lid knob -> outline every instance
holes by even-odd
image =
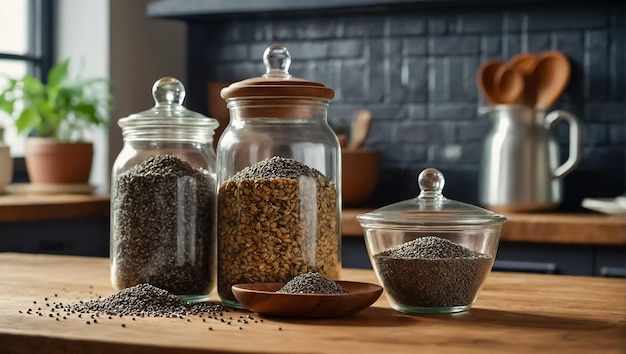
[[[418,197],[421,198],[426,197],[430,198],[435,197],[442,197],[442,191],[445,184],[445,179],[443,175],[439,170],[432,168],[427,168],[420,173],[418,177],[418,184],[421,191]]]
[[[180,81],[175,78],[171,77],[163,77],[154,83],[152,90],[153,97],[155,102],[157,106],[163,105],[182,104],[186,95],[186,92],[184,86]]]
[[[289,51],[281,45],[277,44],[273,44],[266,49],[263,56],[263,61],[266,68],[266,72],[262,77],[271,78],[283,78],[283,79],[291,77],[288,71],[291,63],[291,57]]]

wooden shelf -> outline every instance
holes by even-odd
[[[501,241],[527,242],[567,244],[621,245],[626,243],[626,217],[614,216],[593,213],[575,214],[546,213],[528,214],[516,214],[506,214],[507,220],[501,234]],[[345,209],[342,216],[342,235],[347,236],[364,236],[356,215],[371,211],[366,209]]]
[[[90,195],[68,194],[49,195],[19,194],[10,194],[6,195],[0,195],[0,221],[8,222],[60,219],[81,218],[109,218],[110,200],[109,195]]]

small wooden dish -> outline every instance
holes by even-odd
[[[347,316],[363,310],[375,302],[382,295],[383,288],[378,285],[366,283],[346,281],[336,281],[348,292],[341,294],[302,294],[276,293],[285,283],[265,283],[237,284],[232,286],[233,293],[237,300],[248,310],[267,316],[291,318],[331,318]]]

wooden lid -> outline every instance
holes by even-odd
[[[265,50],[263,60],[266,67],[266,73],[261,77],[252,78],[237,82],[221,90],[221,97],[226,100],[241,98],[287,98],[291,97],[296,98],[300,97],[325,99],[330,101],[334,96],[334,91],[320,83],[314,82],[292,77],[288,71],[291,61],[290,55],[286,48],[278,44],[274,44]]]

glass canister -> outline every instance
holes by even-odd
[[[191,111],[182,106],[185,95],[184,86],[174,78],[166,77],[159,80],[153,85],[152,92],[156,104],[152,109],[120,119],[118,123],[122,130],[124,145],[113,166],[111,184],[111,235],[110,252],[112,285],[117,290],[145,283],[164,289],[188,301],[204,301],[215,287],[216,265],[215,220],[215,154],[212,143],[214,131],[218,124],[216,120]]]
[[[231,291],[232,284],[266,282],[287,282],[295,276],[308,272],[318,272],[330,279],[339,279],[341,264],[341,202],[340,149],[338,139],[327,122],[327,105],[334,95],[334,91],[321,84],[292,77],[288,71],[291,60],[289,52],[281,45],[271,45],[263,54],[267,72],[261,77],[253,78],[232,84],[220,91],[230,111],[230,121],[219,140],[217,152],[218,212],[218,291],[223,303],[233,307],[241,307]]]

